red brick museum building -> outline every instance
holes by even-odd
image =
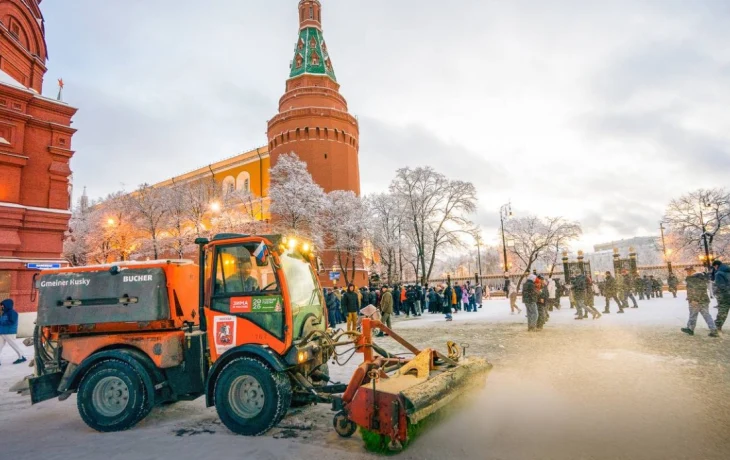
[[[64,236],[70,216],[70,178],[71,140],[75,130],[69,126],[76,109],[54,98],[45,97],[41,94],[47,57],[43,17],[39,5],[42,0],[0,0],[0,298],[12,297],[16,302],[18,312],[31,311],[30,293],[32,277],[38,267],[65,264],[61,257]]]

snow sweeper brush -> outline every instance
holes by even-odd
[[[429,347],[420,351],[377,320],[364,319],[362,323],[362,333],[357,344],[358,351],[364,354],[364,361],[355,371],[345,392],[333,404],[335,410],[339,410],[333,421],[336,431],[343,437],[350,437],[359,426],[367,450],[379,452],[399,452],[428,425],[465,396],[472,394],[485,386],[487,375],[493,365],[481,358],[463,358],[459,347],[450,342],[448,357]],[[387,352],[372,342],[371,332],[374,327],[386,332],[415,356],[409,359],[399,358]]]

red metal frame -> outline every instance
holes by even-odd
[[[379,321],[367,318],[363,318],[361,325],[362,329],[356,345],[356,351],[363,354],[363,362],[355,371],[342,398],[344,409],[349,419],[356,424],[367,429],[389,437],[394,441],[402,443],[407,441],[407,432],[408,424],[406,410],[406,402],[402,396],[377,390],[377,382],[381,379],[389,379],[386,370],[389,366],[401,366],[410,362],[411,358],[396,358],[374,357],[373,351],[372,332],[373,328],[377,328],[384,332],[415,355],[422,352]],[[431,369],[433,368],[434,360],[441,355],[434,351],[431,360]]]

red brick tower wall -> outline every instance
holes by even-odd
[[[358,153],[359,149],[359,126],[356,118],[349,113],[346,100],[340,93],[333,66],[322,31],[321,20],[322,8],[319,0],[300,0],[299,5],[299,34],[289,76],[286,82],[286,91],[279,101],[279,111],[268,123],[268,140],[272,168],[281,154],[294,152],[306,163],[313,180],[327,192],[335,190],[348,190],[360,195],[360,183]],[[324,286],[332,286],[328,273],[335,261],[335,252],[325,248],[320,254],[326,270],[319,276]],[[359,286],[367,286],[368,278],[361,259],[356,264],[355,283]],[[343,277],[338,285],[345,283]]]

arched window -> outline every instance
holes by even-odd
[[[244,192],[250,191],[250,174],[245,171],[238,174],[236,181],[236,190]]]
[[[227,195],[231,193],[235,190],[236,186],[236,182],[234,177],[232,176],[228,176],[223,180],[222,185],[222,191],[224,195]]]

